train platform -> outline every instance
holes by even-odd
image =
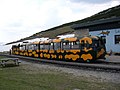
[[[114,55],[109,56],[109,55],[104,56],[107,58],[104,60],[105,62],[114,63],[120,63],[120,56]],[[101,61],[103,61],[102,59]]]

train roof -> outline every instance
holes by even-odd
[[[76,37],[72,37],[61,39],[50,39],[43,41],[41,41],[40,44],[43,44],[54,42],[55,43],[64,42],[69,41],[67,42],[72,42],[77,41],[83,38],[87,38],[94,39],[98,40],[99,39],[98,36],[83,36],[78,38]],[[35,44],[39,44],[39,42],[37,43]]]
[[[73,41],[77,41],[77,38],[76,37],[72,38],[74,37],[70,38],[66,38],[63,40],[67,41],[65,40],[72,42]]]
[[[53,42],[61,42],[63,40],[61,39],[53,39],[52,43]]]
[[[21,45],[32,44],[45,44],[53,42],[55,43],[64,42],[70,42],[79,41],[83,39],[83,38],[86,39],[84,38],[94,39],[98,40],[100,38],[96,36],[83,36],[78,38],[76,37],[72,37],[61,39],[49,39],[42,41],[36,41],[28,43],[21,43]]]

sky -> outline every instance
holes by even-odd
[[[24,38],[34,34],[38,32],[46,30],[62,24],[68,23],[73,21],[80,20],[93,15],[101,11],[115,6],[120,5],[120,0],[0,0],[0,51],[7,50],[8,48],[6,49],[7,45],[3,47],[3,43],[6,43],[18,40],[22,38]]]

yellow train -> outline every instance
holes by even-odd
[[[105,58],[106,50],[105,45],[103,41],[100,37],[94,36],[86,36],[84,37],[78,38],[74,37],[72,38],[56,39],[41,41],[29,43],[23,44],[13,45],[12,48],[12,54],[24,56],[40,58],[42,59],[61,60],[72,61],[89,62],[94,61],[98,59]]]

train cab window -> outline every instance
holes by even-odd
[[[98,40],[94,40],[94,42],[92,46],[95,47],[99,47],[99,44]]]
[[[87,40],[85,46],[88,50],[90,48],[91,46]]]
[[[80,44],[81,45],[81,49],[84,49],[85,45],[85,43],[83,39]]]
[[[94,40],[92,46],[93,49],[95,50],[99,50],[102,45],[101,41],[99,40]]]
[[[101,36],[101,38],[104,44],[106,43],[106,36]]]

